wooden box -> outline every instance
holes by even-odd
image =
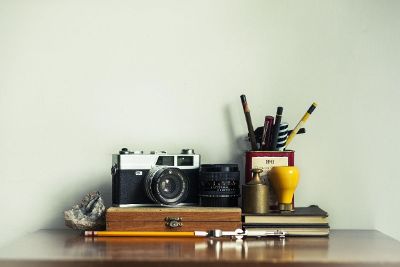
[[[227,230],[234,230],[242,227],[241,218],[241,208],[224,208],[202,207],[182,207],[174,208],[152,207],[119,208],[113,207],[107,210],[106,215],[106,227],[108,231],[207,231],[216,229]]]

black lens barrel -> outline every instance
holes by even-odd
[[[238,207],[238,199],[240,195],[240,172],[237,164],[203,164],[200,169],[199,184],[199,188],[200,206],[213,207]]]

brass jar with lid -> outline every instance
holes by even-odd
[[[269,211],[268,194],[268,186],[263,183],[261,179],[260,174],[264,171],[261,169],[252,169],[253,175],[252,179],[249,182],[242,186],[242,205],[243,213],[265,214]]]

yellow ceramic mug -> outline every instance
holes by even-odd
[[[289,211],[293,210],[292,200],[294,192],[298,184],[299,180],[299,172],[296,166],[279,166],[277,167],[273,167],[268,174],[269,181],[273,187],[275,192],[278,197],[279,206],[280,210],[285,211]]]

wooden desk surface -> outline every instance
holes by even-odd
[[[241,242],[226,239],[222,240],[201,238],[105,238],[86,238],[71,230],[41,230],[0,249],[0,266],[148,266],[161,266],[166,267],[193,266],[269,266],[275,264],[283,266],[400,266],[400,242],[393,239],[377,231],[363,230],[333,230],[329,238],[298,238],[292,237],[285,240],[273,239],[248,239]]]

